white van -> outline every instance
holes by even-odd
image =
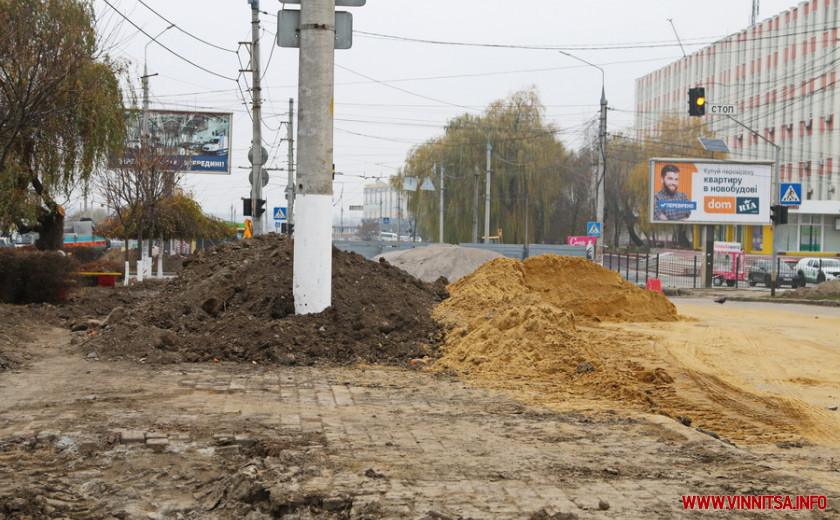
[[[380,241],[397,241],[397,237],[396,233],[388,232],[380,232],[380,233],[379,237]]]

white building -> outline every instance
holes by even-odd
[[[373,185],[365,185],[363,189],[364,205],[362,218],[366,220],[397,219],[402,213],[406,212],[405,197],[403,192],[388,184],[377,184]]]
[[[837,69],[840,62],[840,0],[809,0],[717,42],[693,54],[638,79],[635,93],[636,129],[640,136],[653,135],[657,122],[667,115],[688,115],[688,88],[703,86],[709,105],[735,105],[738,113],[733,117],[744,126],[724,115],[711,115],[708,107],[703,120],[710,134],[724,139],[731,150],[728,159],[774,161],[776,148],[745,128],[751,129],[780,147],[780,182],[802,182],[803,206],[790,211],[789,226],[780,226],[780,247],[790,251],[840,251],[840,234],[834,232],[840,225],[840,128],[834,116],[840,114],[840,96],[837,90]],[[762,240],[760,229],[745,231],[753,236],[736,237],[745,243],[762,244],[758,251],[769,251],[768,240]],[[818,209],[832,211],[824,214],[812,213]],[[814,234],[820,235],[814,247]]]

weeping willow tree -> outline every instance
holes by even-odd
[[[545,110],[534,87],[492,103],[481,116],[465,114],[448,121],[443,135],[414,148],[395,182],[399,185],[404,177],[416,177],[420,186],[428,179],[435,185],[435,191],[415,191],[408,196],[408,208],[417,219],[420,235],[437,239],[439,234],[440,190],[443,184],[444,243],[480,241],[485,231],[485,211],[489,204],[489,233],[495,236],[497,228],[503,230],[503,241],[510,243],[565,243],[566,236],[583,227],[594,211],[589,190],[580,189],[592,181],[593,168],[572,153],[557,139],[558,129],[545,121]],[[491,197],[486,199],[488,176]],[[490,166],[488,175],[488,152]]]
[[[76,0],[44,0],[40,1],[0,0],[0,140],[0,227],[7,231],[14,228],[21,232],[35,231],[41,234],[36,246],[41,249],[57,249],[61,246],[64,211],[58,203],[59,198],[68,195],[79,182],[88,178],[97,163],[119,147],[124,131],[122,97],[117,76],[120,68],[99,53],[91,2]]]

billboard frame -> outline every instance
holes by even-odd
[[[231,175],[231,152],[233,112],[212,112],[157,109],[153,110],[131,109],[126,112],[126,140],[125,153],[130,157],[133,150],[138,149],[142,146],[159,147],[165,150],[173,165],[180,165],[178,170],[184,173]],[[144,133],[144,119],[146,123]]]
[[[770,207],[772,203],[773,161],[739,161],[693,158],[651,158],[649,162],[649,221],[653,224],[700,225],[743,225],[770,226]],[[657,195],[662,194],[662,168],[668,163],[678,168],[679,186],[682,195],[663,202],[661,209],[656,207]]]

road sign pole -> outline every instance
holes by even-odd
[[[771,185],[771,198],[773,206],[780,203],[780,194],[778,193],[780,188],[780,147],[774,143],[770,143],[774,146],[775,151],[774,156],[775,161],[774,168],[774,173]],[[775,295],[777,276],[777,232],[776,234],[777,224],[771,221],[772,248],[771,261],[771,282],[770,295],[772,299]]]

